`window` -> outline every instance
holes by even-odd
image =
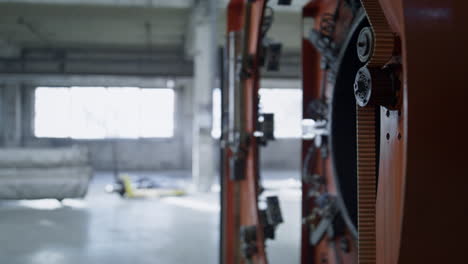
[[[275,127],[274,134],[276,138],[300,138],[302,133],[302,90],[298,89],[260,89],[259,93],[260,95],[260,112],[267,113],[273,113],[274,117]]]
[[[173,89],[159,89],[127,87],[37,87],[35,94],[35,136],[40,137],[70,138],[81,139],[126,138],[147,138],[160,137],[165,138],[172,137],[174,132],[174,105],[175,97]]]
[[[302,131],[301,127],[302,115],[302,91],[299,89],[260,89],[259,93],[260,95],[260,112],[267,113],[274,113],[275,129],[274,133],[276,138],[300,138]],[[212,137],[219,138],[221,134],[221,94],[220,89],[215,89],[213,92],[213,124]]]
[[[219,88],[215,88],[213,91],[212,111],[213,115],[212,120],[212,131],[211,133],[213,138],[220,138],[221,136],[221,127],[222,111],[221,106],[222,104],[221,91]]]

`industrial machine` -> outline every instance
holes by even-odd
[[[222,203],[221,218],[221,248],[220,257],[222,263],[267,263],[265,251],[265,239],[274,237],[275,230],[282,221],[282,217],[278,197],[266,197],[267,208],[262,210],[258,208],[259,196],[262,191],[259,165],[259,146],[264,145],[270,140],[274,139],[273,132],[273,115],[266,113],[259,114],[259,70],[263,65],[269,70],[277,70],[281,45],[267,38],[266,35],[273,21],[273,10],[266,6],[266,1],[262,0],[255,1],[233,0],[228,4],[227,43],[221,65],[222,69],[222,124],[221,183],[222,187],[221,198]]]
[[[465,138],[466,110],[464,102],[468,96],[465,82],[466,68],[463,63],[467,56],[467,32],[468,17],[461,12],[468,6],[465,1],[403,0],[311,0],[303,7],[302,66],[304,135],[302,149],[302,230],[301,263],[465,263],[466,243],[457,232],[450,231],[448,227],[465,227],[468,216],[467,204],[461,194],[467,186],[464,150],[467,146]],[[261,135],[258,111],[258,88],[259,70],[265,50],[262,40],[268,19],[264,0],[231,0],[228,9],[228,34],[223,103],[227,108],[224,112],[222,195],[221,263],[267,263],[264,243],[269,225],[276,226],[279,222],[265,220],[258,206],[258,196],[261,191],[258,161],[258,148]],[[278,1],[286,5],[292,1]]]
[[[309,120],[308,131],[316,131],[314,140],[303,140],[303,200],[302,263],[454,263],[448,260],[461,260],[461,255],[454,250],[454,244],[441,244],[451,236],[437,230],[437,235],[429,234],[431,229],[449,221],[460,221],[463,217],[456,211],[445,211],[444,206],[456,206],[466,212],[466,203],[449,198],[458,179],[442,180],[441,175],[457,174],[463,171],[461,157],[450,159],[441,157],[441,153],[459,153],[455,147],[428,140],[450,135],[464,137],[452,126],[460,121],[450,117],[460,100],[443,100],[444,87],[455,87],[452,95],[467,97],[461,79],[449,78],[463,73],[462,67],[453,57],[468,55],[461,45],[466,42],[466,37],[459,38],[467,21],[454,10],[465,5],[458,1],[448,3],[435,1],[339,0],[335,1],[310,1],[303,9],[304,34],[303,39],[303,118]],[[445,55],[436,55],[433,51],[442,47],[441,38],[459,49],[443,48]],[[439,122],[454,122],[445,128],[432,126]],[[450,64],[453,72],[449,73],[443,67]]]

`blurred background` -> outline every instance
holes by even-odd
[[[225,42],[226,0],[2,0],[0,7],[0,264],[44,263],[214,263],[218,262],[219,226],[219,139],[221,132],[221,101],[218,65],[219,49]],[[279,195],[285,221],[278,229],[276,240],[268,242],[271,263],[299,263],[300,215],[300,150],[302,95],[300,82],[301,8],[306,0],[297,0],[290,6],[277,6],[274,0],[270,4],[275,10],[274,21],[268,37],[283,44],[279,72],[262,72],[260,108],[262,112],[275,114],[275,139],[261,150],[261,167],[265,193]]]

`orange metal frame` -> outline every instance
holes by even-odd
[[[221,262],[224,264],[234,264],[243,263],[246,261],[241,257],[240,232],[240,226],[257,226],[257,232],[256,239],[258,252],[252,257],[252,263],[261,264],[268,263],[264,249],[264,238],[262,224],[259,220],[258,198],[259,192],[258,160],[259,160],[258,146],[256,139],[253,135],[256,128],[258,113],[259,70],[258,59],[258,50],[260,38],[260,28],[262,24],[264,10],[266,1],[262,0],[256,0],[251,3],[251,8],[250,17],[246,17],[246,12],[247,0],[231,0],[228,6],[227,15],[227,33],[236,32],[240,32],[249,38],[248,49],[248,53],[253,59],[251,69],[251,75],[247,78],[243,80],[245,115],[245,128],[249,138],[246,149],[245,178],[241,180],[232,180],[229,175],[231,170],[228,158],[232,157],[232,152],[226,147],[223,162],[223,185],[224,190],[222,199],[223,213],[222,228],[223,238],[221,242]],[[244,23],[249,20],[250,27],[244,32]]]
[[[321,55],[305,36],[303,36],[302,43],[302,76],[303,98],[303,119],[309,118],[307,110],[308,104],[313,100],[321,97],[321,86],[325,75],[320,66],[321,62]],[[303,222],[301,236],[301,264],[322,263],[355,263],[356,253],[356,249],[353,242],[349,244],[349,252],[340,251],[337,253],[330,249],[329,241],[324,239],[315,247],[310,244],[310,223]],[[310,29],[318,29],[322,15],[333,12],[338,1],[327,1],[310,1],[302,10],[303,23],[309,19],[313,19],[314,23]],[[329,154],[325,159],[317,154],[315,160],[310,161],[313,172],[323,176],[326,182],[326,192],[332,195],[337,195],[337,189],[334,176],[333,177],[332,161]],[[303,181],[302,188],[302,215],[303,219],[310,215],[316,206],[313,199],[308,196],[311,186]],[[304,140],[302,144],[302,160],[303,164],[309,148],[315,142],[308,140]],[[329,82],[324,91],[326,97],[332,93],[333,87]],[[340,25],[338,22],[336,31],[347,30],[348,24]],[[347,22],[350,15],[342,14]],[[337,240],[333,242],[338,245],[340,242]],[[351,240],[349,234],[345,235]],[[305,22],[303,26],[308,26]],[[340,258],[341,262],[335,258]]]
[[[395,36],[396,47],[393,58],[401,62],[400,78],[402,91],[400,108],[392,110],[381,107],[379,169],[379,177],[377,189],[376,218],[377,264],[410,263],[459,263],[465,259],[466,243],[460,240],[466,232],[460,233],[468,221],[468,204],[463,197],[467,185],[466,178],[468,174],[464,152],[467,148],[465,129],[460,128],[460,116],[466,116],[466,69],[465,62],[468,57],[468,36],[466,29],[468,18],[464,13],[468,6],[467,1],[405,0],[373,0],[378,1]],[[225,264],[247,263],[240,255],[240,226],[257,226],[257,254],[251,259],[252,263],[267,263],[257,201],[259,192],[258,173],[258,146],[253,135],[256,124],[259,81],[258,60],[259,33],[266,1],[231,0],[228,7],[228,32],[240,32],[249,36],[248,53],[252,58],[252,74],[243,81],[245,114],[245,128],[250,140],[246,150],[245,179],[235,181],[230,179],[229,157],[233,154],[227,147],[224,152],[223,194],[222,199],[223,212],[221,255],[221,262]],[[320,85],[323,73],[320,67],[320,55],[307,39],[302,39],[304,118],[307,118],[306,108],[309,101],[320,96]],[[338,263],[335,255],[330,252],[328,241],[323,241],[313,248],[309,242],[310,225],[302,225],[301,264],[322,263]],[[336,4],[336,0],[312,0],[303,8],[303,17],[319,21],[322,14],[331,10]],[[315,170],[327,178],[327,191],[333,194],[337,192],[331,173],[332,161],[317,157]],[[309,215],[316,204],[306,196],[310,186],[303,183],[303,216]],[[350,253],[339,253],[344,264],[357,263],[355,248],[351,248]],[[303,141],[303,159],[311,142]],[[249,3],[252,7],[246,18],[246,7]],[[245,21],[249,21],[249,28],[244,31]],[[337,28],[345,30],[345,22]],[[328,85],[326,91],[333,89],[332,85]]]
[[[467,135],[458,128],[463,121],[456,117],[462,112],[466,115],[465,101],[468,96],[465,78],[467,74],[464,63],[468,57],[468,36],[466,28],[468,17],[464,14],[468,7],[467,1],[404,0],[375,0],[379,3],[395,36],[394,58],[401,61],[400,78],[402,91],[400,109],[391,110],[381,106],[379,169],[376,208],[376,227],[377,255],[376,264],[411,263],[458,263],[466,261],[466,243],[450,229],[465,228],[468,220],[468,206],[462,193],[466,192],[468,170],[465,165],[467,141],[459,142]],[[303,71],[304,118],[307,118],[305,108],[312,99],[318,97],[321,78],[320,55],[307,40],[303,39],[302,51]],[[309,246],[309,225],[302,225],[302,264],[321,263],[322,258],[330,253],[321,244],[316,247]],[[336,1],[328,0],[309,1],[303,10],[303,18],[313,17],[318,22],[321,12]],[[303,216],[307,216],[315,205],[306,196],[309,186],[303,183]],[[303,141],[303,159],[311,142]],[[349,259],[343,263],[357,263],[357,259]],[[332,192],[334,187],[332,182],[327,185]],[[326,263],[337,263],[332,257]],[[316,171],[320,173],[323,168],[317,165]]]

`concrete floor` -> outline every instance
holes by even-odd
[[[110,173],[99,173],[94,178],[87,197],[83,200],[64,200],[62,204],[55,200],[21,201],[0,201],[0,263],[11,264],[125,264],[177,264],[182,263],[205,264],[218,263],[219,221],[219,192],[203,194],[192,194],[182,197],[137,200],[123,199],[116,195],[104,193],[104,186],[113,181]],[[300,192],[297,181],[287,178],[298,178],[297,173],[289,172],[268,172],[265,178],[266,195],[276,194],[280,196],[283,213],[286,222],[279,227],[276,240],[267,242],[269,258],[271,264],[299,263],[300,211]],[[190,181],[186,177],[187,173],[160,173],[155,177],[166,184],[174,184],[174,177],[178,185],[186,186]]]

